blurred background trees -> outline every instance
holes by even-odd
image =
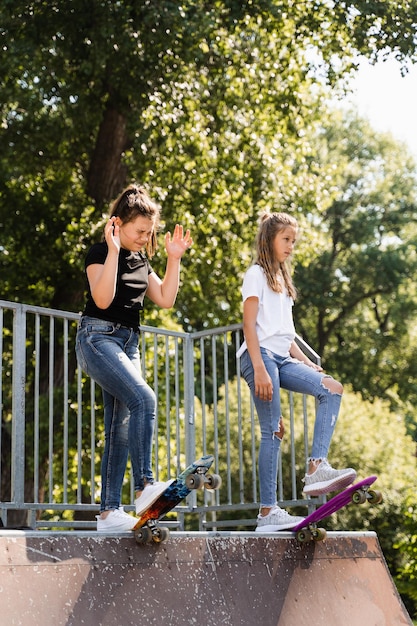
[[[37,2],[3,0],[0,9],[1,79],[0,174],[0,282],[2,299],[80,312],[84,302],[83,255],[92,242],[100,238],[109,202],[132,180],[145,184],[163,209],[164,228],[171,231],[177,221],[192,229],[195,244],[183,262],[182,285],[175,310],[157,314],[149,302],[144,321],[194,330],[241,321],[241,277],[251,262],[258,215],[263,209],[295,213],[301,228],[294,259],[295,280],[300,293],[295,312],[297,330],[322,357],[325,367],[352,389],[365,414],[375,420],[365,424],[374,467],[380,467],[372,437],[380,416],[371,409],[381,401],[412,442],[416,440],[417,365],[414,357],[416,338],[416,165],[403,146],[374,130],[353,112],[341,113],[335,105],[361,55],[372,60],[394,55],[403,64],[416,61],[417,3],[407,1],[353,2],[272,0],[202,2],[81,0]],[[417,536],[415,503],[405,505],[402,491],[397,498],[398,519],[407,518],[407,532],[396,542],[407,550],[407,536]],[[415,470],[415,443],[397,450]],[[164,272],[165,256],[162,248],[152,262],[157,272]],[[406,577],[408,564],[397,568]]]

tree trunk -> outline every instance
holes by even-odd
[[[89,194],[95,201],[100,209],[115,198],[125,184],[128,168],[121,163],[121,158],[129,143],[126,127],[126,118],[109,104],[106,109],[99,129],[96,143],[91,161],[87,179],[87,190]]]

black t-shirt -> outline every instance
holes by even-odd
[[[148,276],[153,271],[146,256],[139,252],[132,252],[121,248],[119,254],[116,293],[111,305],[106,309],[101,309],[97,307],[92,297],[89,284],[87,302],[83,314],[89,316],[114,322],[138,330],[140,323],[140,311],[143,307],[144,296],[148,287]],[[85,261],[85,268],[92,264],[104,264],[108,251],[107,242],[101,242],[93,245],[88,252]]]

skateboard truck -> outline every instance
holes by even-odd
[[[200,468],[194,474],[190,474],[186,477],[185,482],[186,487],[191,490],[204,488],[213,490],[218,489],[221,485],[221,477],[217,474],[207,474],[205,468]]]
[[[369,504],[380,504],[383,499],[382,493],[375,490],[369,489],[369,486],[363,486],[352,493],[351,497],[352,503],[357,504],[362,504],[369,500]]]
[[[327,536],[327,532],[325,528],[318,527],[314,524],[310,524],[309,526],[296,532],[296,539],[301,543],[306,543],[312,541],[320,541],[325,540]]]
[[[137,543],[142,544],[150,543],[152,541],[155,543],[160,543],[164,542],[168,540],[170,536],[170,532],[168,528],[159,526],[156,520],[148,520],[147,524],[135,531],[135,539]]]

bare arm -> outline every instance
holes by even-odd
[[[290,348],[290,355],[294,358],[317,370],[318,371],[323,371],[323,368],[319,365],[312,362],[304,353],[295,341],[293,341]]]
[[[120,251],[119,227],[115,222],[116,218],[112,217],[107,223],[104,231],[105,237],[108,247],[108,254],[104,264],[93,264],[87,267],[87,276],[89,283],[91,294],[95,303],[99,308],[104,309],[109,307],[114,298],[116,290],[119,250]]]
[[[253,365],[254,371],[255,395],[260,397],[263,400],[269,401],[272,399],[273,387],[271,379],[267,371],[261,355],[260,347],[258,337],[256,331],[256,322],[259,304],[259,300],[256,296],[251,296],[244,301],[243,308],[243,329],[248,351]]]
[[[153,272],[149,275],[149,283],[146,295],[156,304],[162,308],[170,308],[174,305],[178,291],[180,275],[180,267],[181,259],[186,250],[192,245],[192,239],[188,230],[183,234],[183,227],[177,224],[174,230],[173,236],[168,232],[165,237],[165,246],[167,254],[167,263],[164,278],[161,280],[157,274]]]

